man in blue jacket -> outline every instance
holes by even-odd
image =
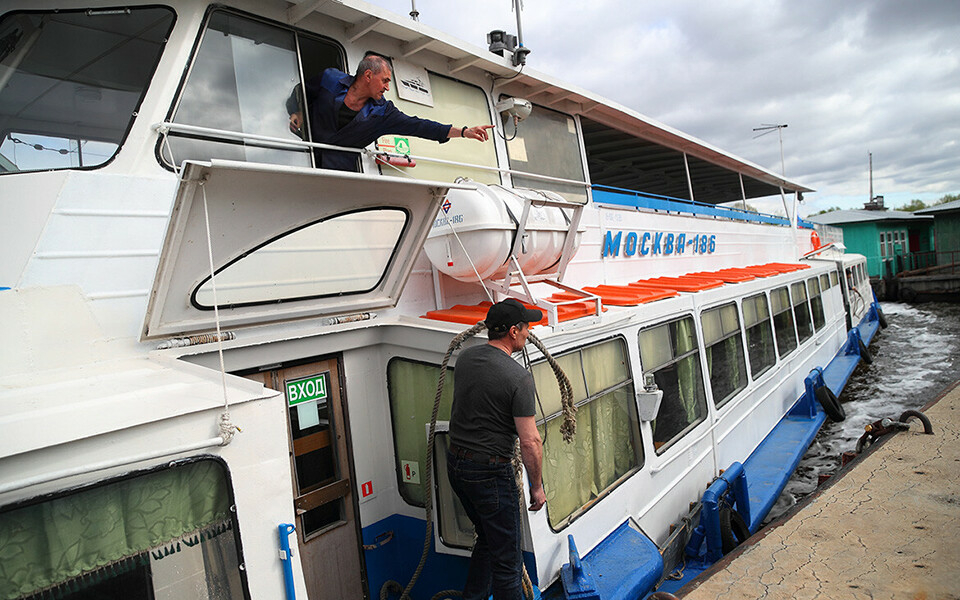
[[[389,101],[383,98],[384,92],[388,91],[392,76],[388,61],[379,55],[368,53],[358,65],[357,74],[353,77],[335,68],[329,68],[306,83],[306,97],[313,141],[339,146],[363,148],[369,145],[382,135],[391,134],[416,136],[444,143],[450,138],[463,137],[485,142],[489,137],[488,130],[495,126],[491,125],[457,127],[404,114]],[[323,150],[319,161],[321,168],[356,171],[357,167],[357,154],[347,152]],[[286,101],[292,130],[299,131],[304,123],[296,92]]]

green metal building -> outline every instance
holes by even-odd
[[[936,265],[947,265],[960,262],[960,200],[955,201],[918,210],[917,215],[934,217],[933,227],[934,247],[937,257]]]
[[[807,218],[816,223],[838,227],[843,230],[843,242],[849,252],[866,255],[869,275],[873,278],[890,278],[903,271],[927,265],[917,258],[928,256],[933,265],[934,237],[934,217],[930,215],[890,210],[873,210],[862,209],[836,211]],[[960,207],[958,207],[957,218],[954,233],[954,244],[960,237],[956,233],[960,228]]]

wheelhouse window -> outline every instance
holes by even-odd
[[[173,11],[163,7],[135,7],[106,10],[6,13],[0,23],[0,173],[96,167],[111,160],[125,139],[148,87],[175,19]]]
[[[744,299],[742,305],[752,377],[756,378],[775,364],[776,360],[776,355],[772,325],[768,303],[765,295],[761,293]]]
[[[507,139],[507,147],[511,169],[534,174],[579,181],[585,180],[580,148],[580,141],[575,121],[572,116],[535,105],[533,111],[518,127],[514,126],[513,119],[507,116],[502,117],[502,123]],[[513,175],[514,186],[541,189],[557,192],[570,202],[586,203],[586,188],[580,185],[546,181],[520,175]]]
[[[0,509],[0,539],[3,543],[3,575],[0,579],[0,598],[120,598],[135,600],[174,597],[190,600],[245,597],[230,488],[223,465],[212,459],[175,464],[158,470],[90,486],[23,505]]]
[[[641,331],[639,335],[639,343],[642,367],[645,375],[653,374],[657,385],[664,394],[656,418],[651,424],[653,431],[653,442],[656,452],[660,454],[706,418],[707,409],[694,322],[693,317],[686,317]]]
[[[791,294],[796,325],[800,343],[802,343],[812,336],[813,329],[805,282],[798,282],[791,285]]]
[[[809,297],[814,328],[818,331],[824,327],[825,323],[825,318],[823,306],[823,300],[821,294],[821,281],[815,277],[807,280],[807,289]]]
[[[643,464],[643,456],[634,390],[623,340],[618,338],[563,354],[556,359],[570,379],[577,408],[577,433],[570,445],[563,440],[560,427],[563,421],[559,388],[553,370],[545,361],[532,366],[536,387],[546,417],[538,422],[544,442],[543,475],[549,523],[554,530],[564,527]]]
[[[311,155],[308,149],[284,145],[280,142],[244,138],[236,134],[250,134],[300,142],[302,132],[292,131],[286,104],[291,95],[303,106],[299,51],[303,57],[304,75],[310,78],[312,69],[319,72],[328,67],[343,68],[342,52],[335,44],[283,28],[216,9],[210,13],[198,48],[172,118],[173,123],[220,130],[228,133],[171,131],[168,145],[161,144],[160,155],[167,164],[179,164],[188,159],[205,160],[215,158],[296,166],[311,166]]]
[[[770,294],[770,298],[777,344],[778,353],[781,358],[793,351],[798,345],[789,295],[786,286],[773,290]]]
[[[747,385],[746,365],[737,308],[735,302],[705,311],[701,314],[701,325],[703,332],[707,366],[714,402],[718,408],[725,404]]]
[[[219,271],[216,276],[216,295],[219,306],[237,306],[365,292],[375,287],[384,275],[407,221],[407,214],[404,210],[383,208],[344,214],[300,228],[246,253]],[[208,276],[194,291],[194,303],[200,309],[212,309],[214,305],[213,284]]]
[[[394,82],[384,96],[406,114],[458,126],[471,126],[491,123],[490,109],[486,94],[480,87],[419,69],[419,76],[412,75],[413,69],[404,61],[393,61],[394,73]],[[443,145],[431,140],[414,137],[386,135],[377,140],[377,149],[394,154],[408,154],[469,164],[488,168],[478,168],[444,164],[421,160],[412,168],[381,165],[380,169],[383,175],[405,177],[407,172],[421,179],[440,181],[453,181],[459,177],[467,177],[480,183],[501,184],[500,174],[494,170],[498,165],[494,143],[479,144],[473,141],[455,139]],[[432,106],[398,97],[400,86],[419,86],[424,76],[427,81],[432,97]]]

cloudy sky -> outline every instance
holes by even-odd
[[[946,194],[960,192],[960,0],[719,0],[591,0],[587,1],[523,0],[522,22],[525,44],[532,49],[528,66],[597,93],[769,169],[781,171],[777,132],[756,139],[753,128],[766,124],[788,124],[782,132],[786,175],[818,191],[805,197],[801,217],[831,206],[860,209],[869,196],[868,151],[873,153],[875,194],[885,195],[887,207],[901,206],[915,197],[929,203]],[[485,32],[497,28],[517,33],[511,0],[415,0],[421,22],[478,46],[486,46]],[[411,0],[370,0],[374,4],[405,16],[411,9]],[[773,203],[758,208],[774,210]]]

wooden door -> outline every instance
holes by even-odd
[[[362,565],[348,443],[345,395],[341,385],[339,362],[336,357],[311,363],[268,371],[249,376],[285,393],[291,460],[294,476],[293,487],[300,558],[310,600],[366,598],[366,588]]]

